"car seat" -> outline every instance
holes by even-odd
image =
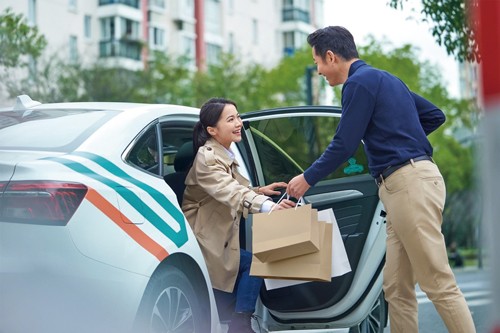
[[[176,154],[174,160],[174,168],[175,172],[165,175],[164,178],[165,182],[169,185],[176,195],[180,207],[182,203],[185,186],[185,179],[194,158],[193,149],[193,141],[188,141],[181,145]]]

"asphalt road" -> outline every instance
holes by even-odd
[[[489,312],[492,302],[489,271],[475,268],[454,269],[458,284],[464,295],[471,311],[476,328],[477,333],[489,333],[489,319],[491,315]],[[417,297],[419,305],[419,332],[426,333],[448,333],[446,327],[435,309],[433,304],[421,290],[417,287]],[[318,330],[306,331],[313,333],[347,333],[348,329],[332,329],[328,330]],[[383,333],[390,333],[389,324]],[[289,333],[298,331],[282,331],[282,333]]]
[[[490,287],[488,270],[484,270],[465,268],[467,269],[459,269],[455,270],[455,274],[458,284],[464,295],[471,311],[477,331],[479,333],[484,333],[488,332],[488,325],[490,305],[492,301]],[[432,303],[420,289],[417,289],[417,296],[419,304],[419,332],[445,333],[448,332],[443,322],[434,307]],[[384,332],[389,333],[390,330],[388,326]]]

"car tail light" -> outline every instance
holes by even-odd
[[[81,203],[87,192],[87,188],[84,184],[52,181],[14,181],[7,183],[0,182],[0,218],[2,221],[53,225],[66,225]]]

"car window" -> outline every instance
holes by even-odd
[[[288,181],[296,175],[301,173],[313,163],[322,153],[331,141],[340,120],[340,117],[318,116],[296,116],[289,117],[250,121],[250,129],[264,176],[265,184],[280,181]],[[353,156],[325,179],[338,179],[368,173],[367,160],[361,143]]]
[[[171,174],[177,172],[184,172],[193,157],[192,149],[193,131],[193,123],[185,123],[179,124],[175,122],[165,122],[161,126],[164,162],[164,175]],[[186,150],[185,147],[192,148]]]
[[[167,122],[159,125],[161,126],[161,139],[158,139],[156,125],[151,126],[143,132],[135,142],[126,159],[130,163],[146,171],[160,175],[160,164],[162,164],[161,177],[170,174],[186,170],[176,170],[185,166],[179,160],[180,157],[186,160],[184,164],[189,163],[192,156],[192,150],[186,157],[186,150],[181,148],[185,145],[192,147],[193,127],[189,125],[180,125],[174,122]],[[180,149],[184,154],[184,156],[179,156]],[[162,145],[161,150],[159,147],[159,141]],[[162,158],[158,158],[161,154]]]
[[[156,128],[155,126],[151,126],[150,128],[146,130],[136,142],[125,160],[144,170],[155,174],[159,174],[159,169],[158,158],[159,156],[158,139]]]
[[[97,129],[118,113],[115,111],[66,110],[18,110],[14,111],[4,111],[0,112],[0,148],[5,149],[29,149],[46,150],[68,152],[73,150],[77,147]]]

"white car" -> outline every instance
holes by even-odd
[[[179,206],[183,190],[183,180],[192,159],[192,131],[200,110],[184,106],[123,103],[72,103],[40,104],[25,96],[19,96],[14,107],[0,111],[0,332],[224,332],[232,300],[213,292],[202,254],[195,238]],[[383,332],[387,318],[387,307],[382,295],[382,272],[385,254],[385,213],[377,195],[377,187],[368,172],[364,151],[361,145],[355,155],[342,167],[307,192],[304,199],[318,209],[333,208],[353,271],[326,282],[310,282],[288,287],[268,290],[263,286],[257,306],[258,327],[264,332],[272,331],[348,328],[353,332]],[[329,143],[339,121],[340,108],[303,106],[243,113],[244,140],[233,148],[241,166],[241,172],[256,186],[290,179],[312,163]],[[245,232],[242,227],[241,244],[249,248]]]

